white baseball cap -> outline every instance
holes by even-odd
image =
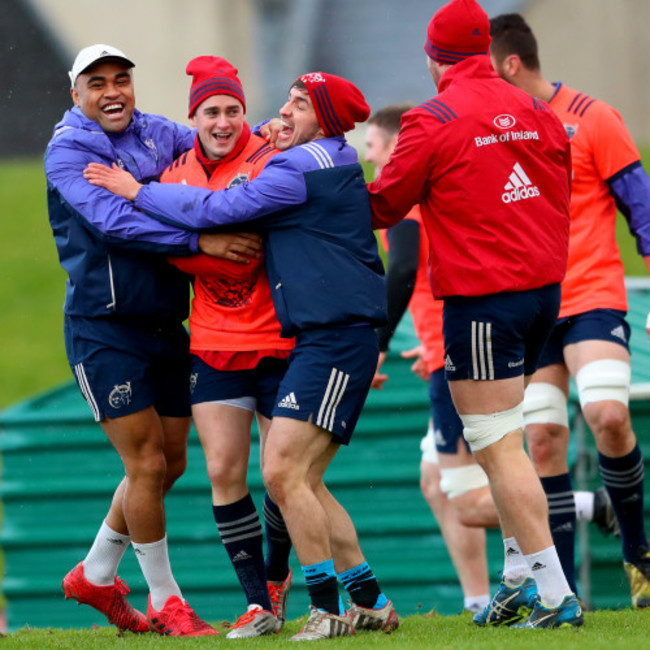
[[[78,76],[94,63],[104,59],[119,59],[123,61],[130,67],[135,67],[135,65],[122,51],[114,47],[103,44],[95,44],[82,49],[78,54],[68,74],[70,78],[73,87]]]

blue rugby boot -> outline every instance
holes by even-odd
[[[480,626],[489,626],[510,625],[527,617],[533,609],[537,599],[537,585],[533,578],[527,577],[519,585],[511,586],[502,581],[496,593],[489,604],[480,612],[473,617],[473,622]]]
[[[529,617],[526,621],[514,625],[513,628],[525,628],[529,629],[546,628],[580,627],[584,622],[584,616],[581,605],[575,595],[572,594],[565,597],[557,607],[552,608],[546,606],[538,599]]]

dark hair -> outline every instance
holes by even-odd
[[[301,91],[307,91],[307,87],[305,83],[300,79],[298,78],[291,85],[289,90],[293,89],[291,88],[296,88]]]
[[[411,104],[402,104],[400,105],[389,105],[377,111],[371,115],[367,123],[369,125],[373,124],[389,133],[391,136],[399,132],[400,128],[400,123],[402,115],[413,107]]]
[[[513,13],[514,14],[503,14],[490,19],[490,32],[492,40],[490,47],[492,53],[499,62],[512,54],[518,55],[524,67],[530,70],[540,70],[537,41],[530,27],[521,15]]]

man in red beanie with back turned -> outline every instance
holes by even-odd
[[[583,612],[564,575],[550,534],[545,494],[523,446],[523,389],[534,369],[559,311],[560,285],[567,268],[571,153],[564,129],[547,105],[500,80],[489,60],[490,27],[487,15],[475,0],[452,0],[435,14],[428,27],[425,46],[428,68],[440,94],[405,114],[394,153],[378,179],[369,185],[374,227],[388,227],[398,222],[415,203],[420,205],[430,244],[430,284],[435,297],[444,301],[445,374],[471,450],[487,474],[499,514],[505,549],[503,580],[491,603],[473,619],[479,625],[513,624],[528,616],[519,626],[531,628],[583,625]]]
[[[218,192],[182,185],[121,183],[125,173],[95,165],[86,169],[86,178],[135,201],[135,206],[169,223],[193,230],[210,230],[222,225],[243,223],[265,233],[265,263],[283,336],[296,336],[296,344],[278,392],[263,455],[263,477],[268,490],[280,508],[303,569],[312,603],[307,624],[293,639],[308,641],[351,634],[357,629],[394,630],[399,624],[393,605],[382,592],[361,551],[351,518],[325,487],[322,476],[342,444],[348,444],[366,398],[377,365],[378,347],[374,327],[386,321],[386,291],[383,270],[372,228],[367,189],[356,151],[347,144],[343,134],[368,118],[370,110],[360,90],[349,81],[322,71],[302,75],[290,88],[288,101],[280,110],[282,125],[276,144],[279,150],[256,179]],[[338,575],[354,602],[347,613],[339,595]],[[210,254],[213,235],[201,234],[200,249]]]

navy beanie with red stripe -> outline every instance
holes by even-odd
[[[215,95],[231,95],[240,101],[245,113],[246,107],[244,92],[242,85],[237,75],[238,70],[225,59],[213,56],[200,56],[191,60],[186,67],[186,74],[193,77],[189,98],[189,112],[188,117],[192,117],[199,104],[209,97]]]
[[[430,58],[441,64],[454,64],[470,56],[488,54],[491,39],[489,19],[485,12],[475,0],[452,0],[437,11],[429,23],[427,31],[427,39],[424,46],[425,51]]]
[[[370,109],[361,91],[351,82],[343,78],[323,72],[313,72],[300,76],[299,80],[306,86],[319,123],[326,137],[340,135],[354,128],[356,122],[365,122],[370,114]]]

